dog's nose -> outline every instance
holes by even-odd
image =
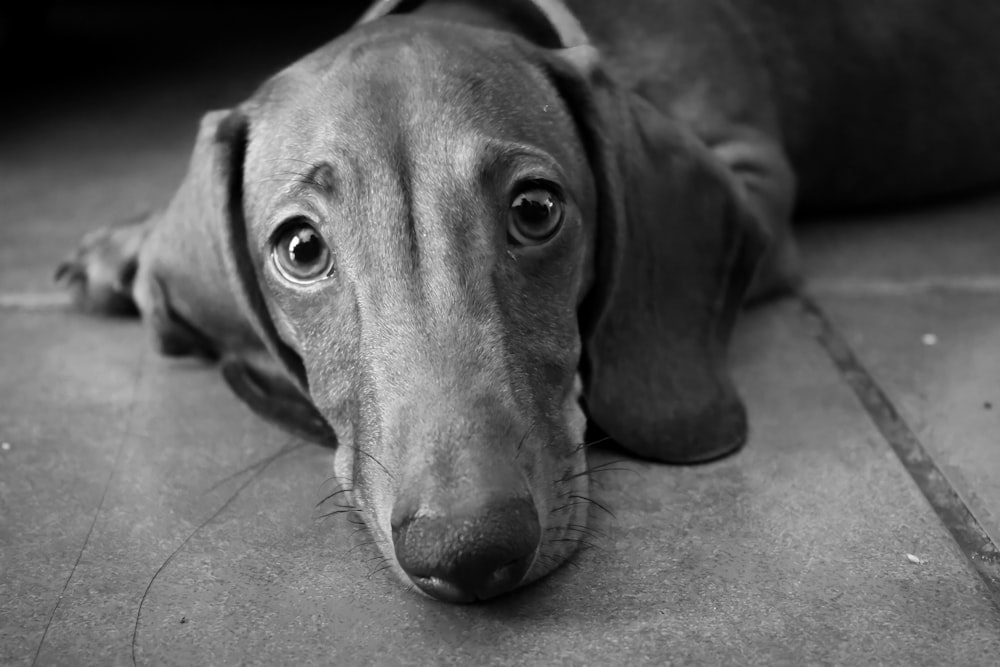
[[[393,539],[398,562],[414,583],[432,597],[451,602],[469,602],[490,598],[512,589],[520,583],[533,561],[540,539],[541,531],[536,509],[530,497],[497,498],[460,509],[450,508],[439,513],[427,510],[393,512]]]

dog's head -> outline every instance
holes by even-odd
[[[175,351],[208,336],[233,387],[259,412],[315,439],[340,441],[334,467],[394,572],[436,598],[459,601],[488,598],[537,578],[567,560],[585,535],[589,493],[584,446],[585,415],[623,447],[656,460],[692,461],[715,457],[740,445],[747,429],[743,408],[727,376],[724,352],[736,309],[762,246],[762,235],[744,215],[729,176],[699,142],[639,98],[611,82],[573,20],[545,1],[533,20],[544,24],[537,42],[503,32],[409,17],[368,22],[274,77],[245,105],[204,119],[189,175],[157,233],[190,236],[185,252],[139,260],[146,310]]]

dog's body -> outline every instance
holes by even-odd
[[[795,204],[826,208],[918,199],[1000,181],[1000,92],[999,8],[984,0],[802,3],[756,0],[509,1],[378,2],[358,27],[277,75],[237,109],[205,116],[186,180],[168,209],[148,222],[116,227],[90,238],[61,270],[88,304],[104,310],[135,300],[164,352],[217,357],[230,384],[256,411],[316,440],[339,443],[335,467],[393,571],[432,596],[454,601],[491,597],[545,574],[572,554],[586,530],[587,488],[582,400],[592,422],[636,454],[660,460],[699,461],[732,451],[746,439],[745,414],[725,369],[725,349],[735,314],[758,265],[755,290],[760,295],[794,283],[797,266],[788,224]]]
[[[950,2],[922,1],[794,3],[783,0],[674,1],[661,3],[627,0],[611,3],[569,2],[616,79],[626,87],[638,90],[711,144],[742,123],[771,136],[787,156],[797,179],[796,199],[806,209],[836,209],[911,201],[998,182],[1000,157],[995,149],[1000,133],[994,116],[1000,102],[1000,48],[995,47],[995,31],[1000,25],[1000,7],[983,1],[959,7]]]

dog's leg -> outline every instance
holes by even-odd
[[[742,196],[746,208],[770,239],[768,248],[761,260],[745,299],[751,303],[794,290],[802,280],[797,247],[792,234],[791,225],[796,189],[795,175],[782,147],[769,134],[749,128],[735,128],[730,137],[711,146],[712,151],[732,174],[737,182],[737,190]]]
[[[161,211],[109,224],[87,233],[72,252],[56,267],[55,280],[70,292],[75,307],[86,313],[110,316],[141,316],[158,351],[168,356],[194,355],[216,359],[221,351],[207,332],[193,326],[188,318],[178,314],[178,306],[185,296],[174,280],[164,279],[171,273],[162,271],[162,265],[178,266],[194,287],[184,285],[197,302],[210,278],[199,274],[196,264],[184,265],[184,254],[169,250],[178,244],[171,239],[171,226]]]
[[[77,307],[84,311],[108,315],[139,315],[133,290],[137,273],[140,251],[157,216],[153,213],[144,215],[103,226],[86,234],[75,249],[56,268],[55,279],[69,290]]]

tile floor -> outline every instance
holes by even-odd
[[[801,230],[811,296],[822,318],[794,298],[747,313],[737,335],[732,358],[751,412],[753,440],[737,455],[702,467],[674,467],[629,461],[626,470],[606,474],[599,497],[616,515],[596,519],[607,536],[570,566],[529,589],[484,606],[456,607],[421,599],[367,566],[346,522],[319,520],[314,505],[328,487],[329,451],[297,442],[261,422],[232,397],[217,373],[196,363],[157,358],[136,322],[77,316],[61,306],[50,277],[56,262],[85,230],[162,203],[180,177],[200,111],[238,100],[273,64],[264,60],[204,67],[189,75],[164,77],[47,107],[0,133],[0,607],[0,664],[215,664],[790,664],[993,665],[1000,654],[1000,298],[1000,197],[892,215],[809,224]],[[837,366],[844,348],[853,352],[852,367]],[[599,450],[595,464],[621,453]]]

